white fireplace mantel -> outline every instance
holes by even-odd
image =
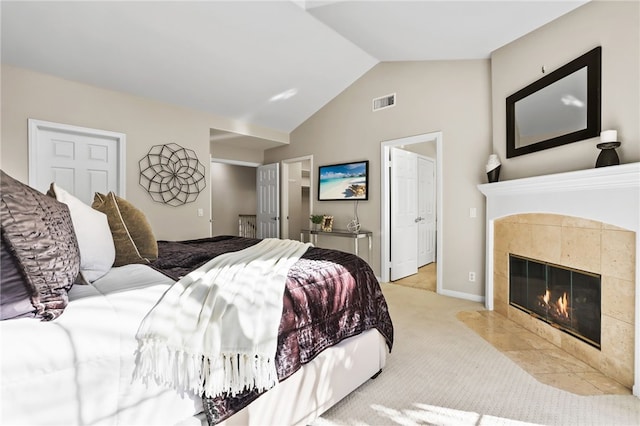
[[[579,217],[603,222],[636,232],[635,314],[635,364],[633,394],[640,397],[640,314],[640,245],[640,162],[621,165],[533,177],[478,185],[479,190],[486,196],[486,249],[485,304],[487,309],[493,310],[494,220],[504,217],[524,213],[547,213]]]

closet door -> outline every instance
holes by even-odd
[[[46,192],[52,181],[85,203],[91,205],[95,192],[106,193],[111,191],[124,198],[125,134],[29,119],[29,185],[42,192]]]
[[[257,167],[257,183],[256,187],[257,193],[257,238],[279,238],[280,234],[279,219],[279,163],[274,163]]]

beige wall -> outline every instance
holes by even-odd
[[[230,145],[211,142],[210,145],[210,149],[211,157],[215,159],[220,159],[259,164],[263,164],[264,157],[264,153],[262,150],[241,148]]]
[[[541,69],[543,65],[549,73],[597,46],[602,46],[602,129],[616,129],[623,144],[617,150],[622,163],[639,162],[640,156],[640,3],[633,1],[593,1],[523,37],[493,52],[491,59],[491,72],[493,107],[493,149],[502,160],[501,180],[594,168],[599,151],[596,146],[600,138],[594,138],[506,160],[506,120],[505,101],[506,97],[542,77]]]
[[[256,211],[256,168],[252,167],[218,163],[211,163],[211,177],[212,217],[213,221],[212,226],[213,235],[238,235],[238,214],[244,214],[254,215]]]
[[[209,175],[209,141],[211,128],[250,133],[254,136],[288,142],[288,135],[269,130],[238,125],[230,120],[209,114],[99,88],[2,64],[2,118],[0,167],[7,173],[24,182],[28,183],[28,136],[27,119],[31,118],[85,127],[121,132],[126,134],[126,198],[144,211],[158,239],[180,239],[206,237],[210,232],[210,183],[194,202],[178,207],[172,207],[155,202],[138,183],[138,162],[154,144],[176,143],[194,150]],[[198,217],[196,211],[203,208],[204,216]]]
[[[290,135],[291,145],[266,151],[264,161],[269,162],[313,153],[315,165],[367,158],[372,162],[371,199],[360,204],[359,216],[364,228],[374,230],[374,251],[370,264],[380,274],[380,142],[422,133],[443,131],[444,149],[444,259],[439,259],[443,265],[445,290],[483,296],[485,282],[468,283],[467,273],[474,270],[479,278],[484,276],[484,202],[476,188],[476,184],[487,182],[483,167],[491,150],[499,155],[503,163],[501,174],[503,180],[593,167],[599,151],[595,147],[598,138],[506,160],[506,135],[505,100],[507,96],[539,78],[542,64],[551,71],[598,45],[603,46],[602,127],[617,129],[624,144],[618,150],[622,163],[640,161],[640,61],[639,6],[637,2],[606,2],[594,1],[492,53],[491,61],[457,61],[381,63],[333,100]],[[315,202],[314,211],[335,214],[337,227],[344,227],[352,215],[352,203]],[[397,106],[375,113],[371,112],[371,98],[397,92]],[[478,207],[478,219],[468,218],[469,207]]]
[[[370,193],[368,201],[361,201],[358,208],[359,218],[363,228],[374,231],[374,243],[370,263],[376,273],[380,274],[381,141],[438,131],[443,131],[444,213],[444,259],[439,260],[444,269],[444,284],[447,290],[480,296],[484,295],[484,284],[481,279],[474,283],[468,282],[468,271],[475,271],[478,277],[484,277],[484,200],[475,185],[486,182],[484,164],[490,151],[491,123],[489,60],[465,61],[404,62],[380,63],[294,131],[290,136],[291,146],[272,149],[265,152],[265,161],[270,162],[312,154],[314,158],[315,176],[318,166],[332,163],[366,159],[370,161]],[[334,215],[334,227],[344,229],[353,216],[353,203],[337,202],[320,202],[314,200],[314,212]],[[398,101],[395,107],[372,113],[372,98],[396,92]],[[469,207],[476,207],[479,213],[476,219],[469,218]],[[349,243],[333,238],[332,245],[345,244],[350,251]],[[315,197],[315,182],[311,182]]]
[[[313,154],[314,166],[369,158],[371,169],[371,195],[368,201],[360,203],[358,213],[364,228],[374,231],[373,253],[369,260],[378,275],[380,271],[380,145],[382,141],[437,131],[443,131],[444,211],[444,257],[439,260],[444,271],[445,290],[479,296],[484,295],[484,200],[475,185],[487,182],[484,167],[488,155],[492,150],[500,155],[503,165],[500,178],[510,179],[593,167],[598,153],[594,139],[506,160],[505,155],[505,97],[541,77],[540,66],[553,70],[597,45],[603,46],[602,127],[617,129],[624,144],[618,150],[623,163],[640,161],[640,5],[636,2],[592,2],[494,52],[490,60],[380,63],[289,135],[266,129],[250,127],[216,116],[2,65],[2,137],[0,153],[0,167],[22,181],[27,182],[27,119],[31,118],[127,133],[127,198],[145,211],[159,239],[200,238],[209,234],[210,186],[192,203],[179,207],[170,207],[154,202],[138,184],[138,161],[152,145],[174,142],[194,150],[209,172],[209,139],[210,127],[292,144],[264,152],[264,163]],[[335,227],[344,227],[353,216],[353,203],[314,201],[314,212],[335,215]],[[244,153],[232,148],[220,148],[215,157],[260,162],[261,156],[255,152]],[[371,111],[372,98],[397,92],[397,106],[375,113]],[[467,281],[468,271],[474,271],[479,279],[475,284]],[[478,208],[478,218],[469,218],[469,207]],[[197,217],[197,208],[205,209],[205,217]],[[348,240],[343,247],[350,250]]]
[[[422,143],[404,146],[404,150],[411,152],[434,159],[436,159],[437,155],[437,147],[435,142],[428,142],[426,143]]]

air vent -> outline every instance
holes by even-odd
[[[395,106],[396,102],[396,94],[395,93],[381,97],[373,99],[373,111],[377,111],[383,109]]]

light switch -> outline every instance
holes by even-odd
[[[469,209],[469,217],[472,218],[476,218],[477,216],[477,209],[474,207],[473,207]]]
[[[197,214],[200,218],[201,217],[204,215],[204,212],[202,208],[198,208],[197,210]]]

